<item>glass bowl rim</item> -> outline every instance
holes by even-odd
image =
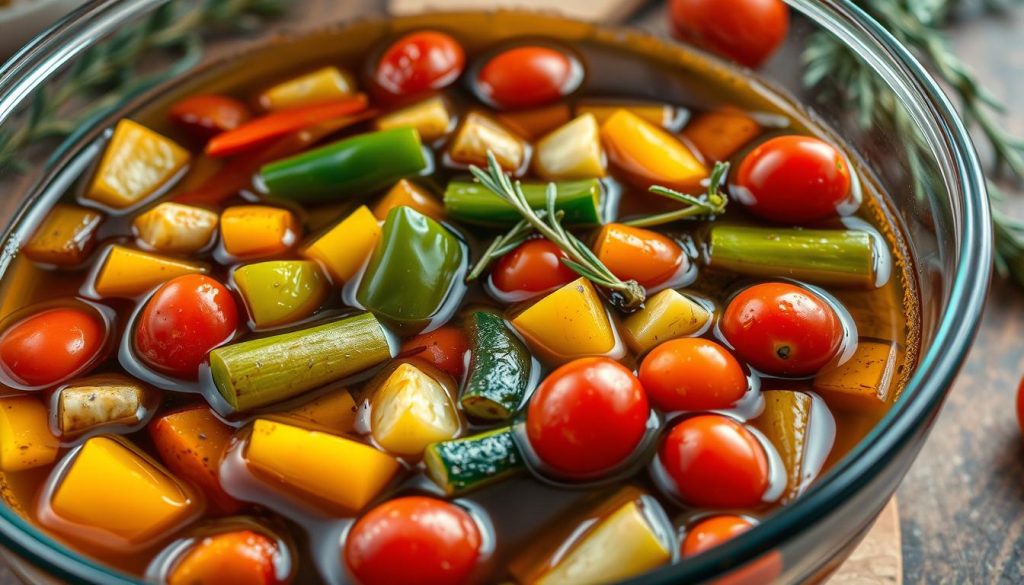
[[[959,198],[961,216],[952,218],[959,229],[956,270],[947,303],[933,340],[905,387],[905,395],[857,446],[797,501],[778,510],[754,530],[684,564],[673,565],[636,578],[632,582],[695,582],[722,576],[804,532],[873,477],[928,420],[938,410],[977,332],[992,267],[992,235],[984,174],[967,130],[938,84],[907,48],[850,0],[784,0],[869,60],[889,77],[903,103],[919,107],[920,121],[929,124],[950,157],[954,182],[950,186]],[[0,124],[12,116],[26,97],[97,37],[166,0],[98,0],[73,11],[19,51],[0,68]],[[78,583],[137,584],[144,583],[87,558],[51,539],[6,506],[0,506],[0,543],[20,557],[60,579]],[[635,33],[629,26],[597,25],[601,30],[625,29]]]

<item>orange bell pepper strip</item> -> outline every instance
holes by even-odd
[[[662,284],[673,277],[681,268],[686,259],[682,249],[669,238],[657,232],[616,223],[611,223],[604,226],[597,237],[594,246],[594,253],[611,272],[621,279],[633,279],[646,287],[653,287]]]
[[[207,145],[205,151],[208,156],[215,157],[229,156],[264,144],[268,141],[313,125],[362,112],[368,108],[368,100],[364,94],[357,94],[351,97],[331,102],[286,110],[269,114],[252,120],[234,129],[215,136]]]

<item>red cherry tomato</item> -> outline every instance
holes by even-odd
[[[681,553],[684,558],[692,557],[720,545],[753,527],[754,523],[749,519],[735,515],[720,515],[704,519],[689,528],[681,547]]]
[[[656,347],[644,358],[639,371],[639,378],[654,405],[666,411],[726,409],[742,398],[747,390],[747,380],[742,368],[736,360],[724,347],[712,341],[698,338],[682,338],[668,341]]]
[[[1023,377],[1018,387],[1016,402],[1016,406],[1018,421],[1023,433],[1024,431],[1024,379]]]
[[[167,579],[168,585],[214,585],[230,583],[252,585],[276,585],[284,582],[278,576],[277,560],[281,553],[275,540],[267,536],[251,530],[241,530],[204,537],[197,542],[174,567]]]
[[[556,101],[575,90],[581,79],[578,65],[566,54],[554,48],[539,46],[523,46],[506,50],[490,59],[480,70],[477,80],[477,90],[484,100],[501,109],[516,109],[533,107]]]
[[[230,339],[237,329],[238,311],[236,303],[230,292],[216,280],[203,275],[186,275],[172,279],[159,288],[145,306],[139,317],[135,333],[135,348],[140,358],[148,365],[161,372],[183,378],[194,379],[208,352]]]
[[[21,320],[5,331],[0,339],[0,362],[6,374],[19,384],[27,386],[49,386],[62,381],[78,373],[94,359],[102,348],[105,337],[105,326],[100,318],[84,309],[66,308],[51,308]]]
[[[804,376],[814,374],[824,366],[837,354],[843,341],[844,329],[838,314],[824,299],[809,290],[787,283],[765,283],[746,288],[730,302],[725,311],[721,323],[721,331],[725,338],[734,348],[740,358],[759,370],[772,375]]]
[[[415,583],[438,585],[460,585],[468,581],[478,562],[482,540],[477,524],[465,510],[453,504],[428,497],[413,496],[390,500],[371,510],[354,524],[348,535],[344,549],[344,560],[358,582],[364,585],[404,585]]]
[[[566,257],[563,251],[555,244],[546,239],[532,239],[523,243],[499,259],[491,273],[491,282],[498,291],[505,293],[527,293],[531,296],[555,289],[575,280],[578,276],[560,260]]]
[[[469,341],[462,329],[452,326],[445,326],[429,333],[421,334],[409,339],[402,345],[400,353],[404,355],[414,355],[428,361],[457,380],[461,378],[465,368],[465,355],[469,350]]]
[[[454,82],[463,71],[465,60],[464,51],[457,41],[447,34],[434,31],[421,31],[406,35],[395,42],[383,53],[375,73],[375,80],[378,86],[392,96],[398,97],[411,95],[442,88]]]
[[[248,121],[251,116],[249,109],[245,104],[231,97],[213,94],[205,94],[187,97],[173,105],[168,114],[169,118],[196,139],[205,141],[223,132],[236,129],[242,124]]]
[[[741,163],[733,188],[733,195],[753,213],[765,219],[781,223],[798,224],[813,222],[837,216],[837,206],[849,200],[851,185],[850,171],[843,155],[833,146],[816,138],[803,136],[783,136],[766,141],[748,154]]]
[[[685,419],[670,430],[659,451],[659,460],[681,499],[689,505],[707,508],[748,508],[760,504],[769,485],[769,463],[764,449],[752,433],[733,419],[720,415],[708,414]]]
[[[673,32],[679,38],[751,68],[757,68],[775,52],[785,39],[789,24],[788,8],[782,0],[671,0],[669,7]]]
[[[528,407],[526,429],[530,444],[540,459],[559,473],[576,476],[592,475],[612,468],[623,462],[632,454],[643,439],[650,410],[647,397],[638,379],[626,367],[608,358],[580,358],[558,368],[539,386]]]

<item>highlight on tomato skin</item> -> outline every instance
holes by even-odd
[[[460,44],[449,35],[436,31],[425,30],[408,34],[395,41],[382,55],[374,73],[374,81],[383,92],[394,98],[410,96],[433,90],[440,89],[453,83],[462,73],[465,63],[465,54]]]
[[[0,368],[18,384],[41,387],[52,386],[82,371],[102,350],[106,335],[106,325],[99,316],[84,308],[55,307],[40,311],[15,323],[0,335]]]
[[[754,521],[742,516],[731,514],[721,514],[701,519],[688,528],[680,548],[682,557],[687,558],[695,556],[720,545],[751,529],[756,525]]]

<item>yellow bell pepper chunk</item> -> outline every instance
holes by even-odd
[[[589,530],[575,546],[562,557],[555,567],[536,581],[536,585],[597,585],[607,583],[614,583],[634,577],[668,563],[673,555],[664,539],[660,538],[643,511],[640,501],[634,500],[622,506]]]
[[[583,102],[576,105],[575,110],[576,115],[592,114],[600,125],[620,110],[626,110],[648,122],[658,127],[669,128],[676,120],[677,116],[674,108],[668,104],[656,103],[596,102]]]
[[[845,363],[836,368],[823,371],[814,378],[813,387],[831,406],[857,412],[877,413],[883,410],[888,403],[893,385],[899,354],[897,345],[889,342],[871,341],[861,339],[852,357]]]
[[[172,532],[198,515],[202,511],[192,492],[160,465],[120,439],[110,436],[100,436],[89,439],[74,456],[62,477],[51,478],[57,483],[47,510],[39,515],[42,525],[64,534],[88,540],[94,544],[116,550],[132,550],[142,548]]]
[[[122,119],[116,126],[85,198],[89,200],[117,210],[128,208],[145,200],[165,186],[187,165],[190,159],[190,153],[169,139],[129,119]]]
[[[382,116],[376,121],[377,130],[386,130],[401,127],[410,127],[416,129],[424,142],[431,142],[448,134],[452,124],[452,118],[445,100],[439,96],[435,96]]]
[[[135,297],[175,277],[187,274],[206,273],[208,270],[206,266],[198,263],[169,258],[116,245],[112,245],[101,266],[94,285],[95,292],[102,298],[119,297]]]
[[[554,361],[565,361],[584,356],[603,355],[613,350],[616,344],[616,338],[607,313],[596,291],[590,281],[581,277],[546,296],[513,319],[512,324],[535,350],[549,354]]]
[[[444,219],[444,208],[442,203],[440,202],[425,189],[406,179],[402,179],[391,188],[373,208],[373,214],[380,221],[386,220],[388,214],[393,208],[403,206],[410,207],[431,218],[440,221]]]
[[[429,375],[410,363],[402,363],[392,372],[377,390],[372,400],[371,421],[372,434],[376,442],[387,451],[402,455],[419,456],[429,444],[454,438],[458,435],[461,426],[454,403],[443,386]]]
[[[639,188],[646,188],[654,184],[685,191],[698,188],[702,180],[708,177],[708,170],[684,144],[664,130],[626,110],[619,110],[605,121],[601,128],[601,135],[607,153],[611,162],[625,172],[629,181]]]
[[[328,285],[316,261],[272,261],[246,265],[239,268],[233,274],[235,282],[242,296],[251,318],[256,327],[263,328],[291,323],[309,316],[320,306],[328,292]]]
[[[352,75],[333,66],[329,66],[281,83],[270,88],[259,96],[259,105],[270,112],[318,104],[340,99],[353,95],[356,91],[356,84]]]
[[[96,232],[103,220],[103,216],[99,212],[68,204],[57,204],[49,212],[22,250],[25,255],[33,261],[61,266],[74,266],[84,261],[95,245]]]
[[[266,257],[280,254],[288,250],[298,240],[300,227],[293,213],[287,209],[257,205],[243,205],[228,208],[222,213],[220,221],[221,235],[225,251],[230,255],[240,258]]]
[[[707,325],[711,316],[708,310],[688,297],[674,290],[668,289],[660,292],[648,299],[643,308],[623,320],[623,339],[635,353],[645,353],[659,344],[672,339],[692,335],[700,331]]]
[[[383,490],[399,470],[400,464],[392,457],[368,445],[336,435],[301,428],[287,424],[259,418],[255,423],[245,454],[246,463],[262,477],[283,491],[290,492],[297,498],[305,500],[311,496],[323,507],[346,513],[353,513],[362,509]]]
[[[381,234],[381,228],[376,217],[366,206],[361,206],[343,220],[300,250],[300,255],[311,260],[318,261],[327,271],[336,285],[340,285],[351,279],[360,269],[372,252]]]
[[[207,246],[210,242],[217,227],[218,217],[216,213],[205,209],[171,202],[163,202],[136,217],[132,225],[140,243],[149,248],[158,252],[177,253],[194,253]]]
[[[580,116],[547,135],[536,144],[535,168],[541,177],[548,180],[569,180],[604,177],[606,173],[606,159],[601,144],[598,124],[594,115],[589,113]]]
[[[501,123],[479,112],[471,112],[462,123],[447,153],[454,162],[465,164],[472,164],[486,168],[488,162],[487,151],[492,151],[502,169],[515,173],[523,166],[526,154],[526,146],[525,141],[506,128]]]
[[[0,471],[8,472],[19,471],[52,464],[56,459],[60,445],[58,438],[51,434],[46,406],[36,396],[14,396],[0,399]]]
[[[271,418],[278,419],[289,424],[294,424],[312,429],[323,429],[330,432],[347,434],[354,432],[357,412],[358,408],[350,392],[345,389],[331,391],[311,401],[286,411],[271,416]]]

